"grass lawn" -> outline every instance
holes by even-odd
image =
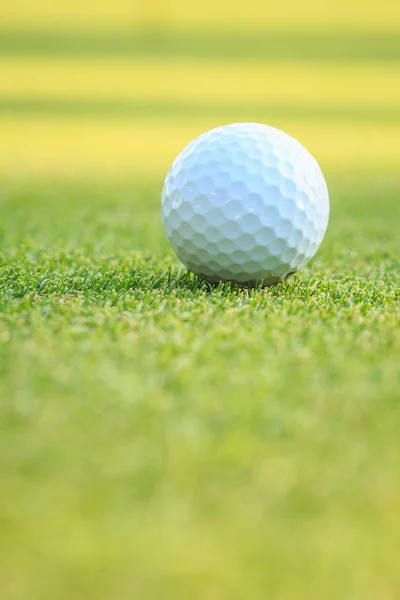
[[[317,257],[299,276],[275,288],[249,291],[228,285],[212,288],[183,272],[167,247],[159,222],[159,182],[17,181],[4,182],[2,194],[0,296],[0,418],[1,494],[0,591],[3,598],[265,598],[265,594],[280,598],[394,598],[399,584],[396,549],[400,538],[399,426],[400,422],[398,350],[400,341],[398,203],[399,181],[359,178],[331,183],[333,207],[329,233]]]
[[[164,38],[101,28],[109,16],[105,0],[98,5],[103,16],[92,30],[67,28],[78,0],[65,5],[66,28],[52,31],[41,11],[48,5],[42,0],[36,8],[38,25],[28,32],[22,2],[13,3],[0,35],[0,440],[0,598],[6,600],[397,600],[400,587],[398,552],[400,541],[400,268],[398,142],[400,125],[398,67],[400,54],[393,16],[379,8],[379,23],[373,32],[375,10],[366,6],[357,31],[357,11],[352,5],[346,27],[318,29],[325,12],[308,1],[304,14],[296,2],[287,31],[273,27],[284,19],[286,8],[277,6],[268,36],[255,21],[253,30],[236,33],[244,7],[236,2],[222,40],[193,26],[197,17],[187,9],[174,31]],[[259,120],[283,128],[308,146],[326,172],[332,207],[328,233],[316,257],[296,277],[274,288],[247,290],[234,285],[211,286],[186,273],[166,243],[159,215],[160,193],[166,169],[182,146],[206,128],[236,120]],[[115,2],[115,22],[123,21],[131,3]],[[311,29],[303,30],[307,15],[314,15]],[[221,18],[220,4],[206,0]],[[264,24],[269,14],[260,5],[260,19]],[[332,12],[333,25],[340,23],[340,14]]]

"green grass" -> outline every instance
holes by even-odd
[[[400,375],[398,357],[400,339],[399,180],[359,173],[345,180],[335,173],[328,174],[332,203],[331,223],[325,242],[311,264],[290,281],[273,288],[248,290],[230,284],[212,287],[185,273],[175,260],[163,236],[158,212],[161,181],[3,180],[0,201],[0,489],[0,597],[20,600],[141,598],[170,600],[203,599],[395,599],[400,585],[397,558],[400,539],[399,482]]]
[[[98,31],[77,29],[41,30],[4,28],[0,29],[0,55],[22,55],[39,56],[70,57],[78,60],[83,57],[162,57],[166,59],[183,58],[194,60],[203,58],[232,60],[239,59],[269,59],[287,61],[315,60],[341,63],[345,63],[350,60],[362,63],[390,63],[400,60],[400,45],[397,31],[339,31],[326,29],[320,33],[314,30],[274,31],[258,32],[242,30],[240,34],[227,31],[177,31],[172,28],[164,30],[122,31]]]
[[[387,20],[387,30],[366,31],[368,6],[359,7],[364,30],[349,30],[357,15],[355,5],[346,12],[347,31],[340,29],[340,19],[316,29],[325,9],[306,2],[300,13],[297,4],[286,7],[289,28],[252,31],[230,21],[208,31],[180,26],[157,30],[100,29],[99,21],[88,24],[89,5],[79,28],[78,3],[75,29],[60,15],[64,29],[1,27],[0,39],[3,79],[0,107],[4,161],[0,181],[0,599],[10,600],[398,600],[400,585],[398,550],[400,543],[400,250],[396,128],[399,121],[395,68],[400,59],[399,35],[390,26],[394,11],[379,11]],[[213,287],[188,274],[175,258],[163,234],[159,213],[163,166],[199,123],[218,124],[236,120],[268,121],[302,138],[326,171],[332,210],[327,236],[315,258],[296,277],[271,289],[249,289],[227,284]],[[193,10],[192,23],[220,5],[211,2]],[[148,165],[147,178],[123,174],[140,172],[140,165]],[[29,5],[21,9],[21,23],[29,23]],[[316,14],[310,30],[301,29],[308,15]],[[266,21],[268,8],[258,5],[256,13]],[[108,7],[97,2],[100,17]],[[292,21],[301,16],[297,31]]]
[[[183,101],[182,102],[166,101],[79,99],[73,100],[44,97],[40,98],[21,96],[10,97],[0,98],[0,116],[8,115],[15,116],[39,116],[78,118],[88,120],[97,120],[101,118],[129,119],[162,117],[165,122],[169,120],[175,121],[179,118],[196,119],[200,117],[211,117],[226,122],[238,122],[250,119],[260,122],[270,122],[277,119],[322,120],[326,122],[335,121],[341,124],[371,123],[375,124],[396,123],[400,122],[400,107],[374,107],[324,106],[320,104],[316,106],[300,105],[285,106],[266,102],[260,103],[229,102],[225,103]]]

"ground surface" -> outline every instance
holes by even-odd
[[[275,45],[264,36],[248,34],[242,63],[236,63],[237,47],[228,31],[225,43],[180,33],[163,41],[101,33],[39,34],[15,27],[0,40],[1,68],[18,74],[0,79],[0,118],[3,128],[0,216],[0,597],[19,600],[68,599],[103,600],[137,598],[172,600],[303,599],[395,600],[399,591],[400,404],[399,177],[396,171],[400,92],[393,78],[400,54],[392,33],[358,31],[357,45],[347,31],[274,33]],[[325,169],[332,200],[331,222],[324,244],[311,264],[290,281],[270,289],[244,290],[234,286],[211,287],[186,274],[166,244],[159,218],[159,198],[165,169],[184,143],[209,126],[240,119],[267,121],[301,137]],[[184,96],[168,84],[168,72],[193,75]],[[151,78],[132,85],[127,75],[147,72],[140,61],[165,76],[156,86]],[[198,77],[214,78],[200,99],[193,92]],[[336,77],[328,91],[319,90],[320,73]],[[282,69],[299,77],[282,91]],[[249,76],[247,91],[240,88],[234,73]],[[259,68],[278,85],[259,84]],[[26,80],[31,72],[37,73],[36,86]]]

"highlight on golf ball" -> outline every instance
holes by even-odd
[[[317,161],[298,141],[276,128],[256,123],[237,123],[216,128],[196,138],[179,154],[167,175],[162,194],[162,220],[168,240],[179,259],[192,271],[209,282],[232,281],[250,285],[260,282],[264,285],[272,285],[286,279],[307,263],[319,248],[327,228],[329,216],[329,197],[325,180]]]

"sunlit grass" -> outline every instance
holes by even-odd
[[[99,120],[37,116],[20,116],[13,118],[1,116],[0,121],[2,140],[0,147],[1,173],[19,173],[36,171],[44,173],[79,172],[106,172],[110,174],[144,173],[157,173],[160,178],[169,167],[175,157],[191,139],[211,128],[221,125],[221,120],[211,117],[190,118],[177,120],[159,117],[140,119],[125,119],[103,118]],[[334,121],[295,120],[287,118],[269,120],[266,112],[263,121],[283,129],[298,139],[313,153],[324,168],[339,168],[347,172],[367,168],[384,172],[396,172],[398,167],[398,142],[400,135],[400,124],[382,123],[341,124]],[[225,123],[234,120],[235,114],[226,114]]]
[[[138,30],[105,28],[75,27],[53,30],[48,28],[8,27],[0,24],[0,54],[4,56],[42,56],[82,58],[86,56],[100,58],[142,58],[183,59],[189,60],[208,59],[217,60],[222,58],[231,62],[244,59],[286,61],[297,64],[303,61],[332,62],[344,64],[366,62],[381,63],[394,62],[400,58],[399,36],[396,31],[319,29],[312,30],[308,28],[290,29],[247,30],[233,31],[226,27],[212,31],[198,28],[170,29],[161,30],[144,28]]]
[[[399,4],[393,0],[385,0],[379,3],[359,0],[352,2],[341,0],[334,2],[311,0],[300,2],[296,0],[280,3],[257,0],[247,3],[236,0],[225,0],[218,2],[206,0],[200,3],[186,2],[182,0],[150,0],[146,2],[123,0],[112,2],[105,0],[97,2],[93,0],[62,2],[15,0],[11,3],[4,3],[0,12],[0,19],[3,24],[41,26],[45,23],[52,27],[88,25],[93,28],[108,26],[136,27],[151,26],[182,28],[204,26],[211,29],[224,27],[239,29],[243,27],[261,29],[280,27],[284,29],[295,29],[301,26],[311,28],[324,27],[328,29],[334,26],[346,29],[398,29]]]
[[[341,180],[339,171],[329,182],[332,200],[332,216],[326,239],[314,260],[292,280],[273,289],[247,290],[228,284],[213,288],[186,274],[166,243],[159,217],[159,182],[155,177],[112,182],[82,176],[81,182],[60,178],[2,180],[0,234],[0,487],[8,492],[0,495],[0,597],[22,600],[111,600],[141,597],[150,600],[254,599],[307,600],[311,598],[366,600],[395,598],[398,589],[399,487],[399,429],[400,423],[398,349],[400,342],[399,284],[398,179],[365,172],[364,176]]]
[[[21,95],[32,97],[49,95],[53,98],[72,99],[82,98],[111,99],[138,99],[151,101],[206,101],[215,103],[231,101],[240,102],[271,102],[286,105],[339,107],[374,107],[383,109],[398,106],[400,102],[400,83],[397,64],[327,64],[316,61],[285,63],[278,61],[260,61],[190,60],[180,59],[167,61],[160,58],[129,59],[90,59],[84,58],[77,60],[66,58],[11,58],[3,57],[0,64],[0,93],[2,97]]]
[[[1,172],[25,170],[47,172],[69,170],[76,171],[140,172],[165,171],[176,154],[195,136],[210,128],[233,121],[262,121],[281,128],[300,139],[324,165],[348,170],[365,166],[390,171],[397,167],[399,124],[394,114],[400,102],[400,88],[396,64],[382,66],[347,64],[339,66],[309,61],[298,64],[250,61],[199,61],[148,59],[122,60],[19,58],[3,58],[0,68],[0,97],[5,102],[0,119],[3,143],[0,148]],[[113,114],[96,113],[96,102],[137,102],[127,117],[118,119],[118,104]],[[34,103],[62,102],[66,110],[53,114],[34,110]],[[79,102],[93,102],[93,115],[87,110],[80,115],[72,107]],[[13,100],[25,102],[25,111],[13,113]],[[385,121],[385,111],[389,111],[391,118]]]

